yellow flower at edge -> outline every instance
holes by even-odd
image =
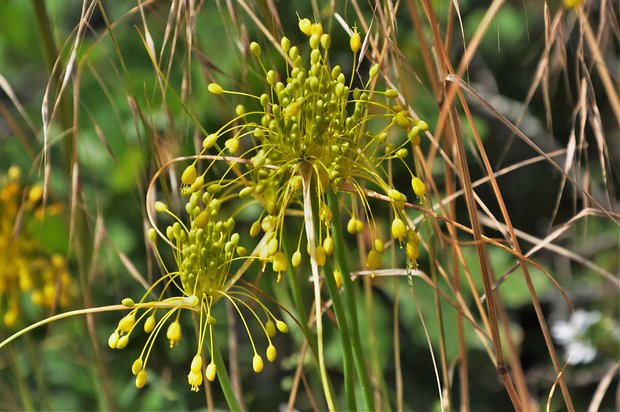
[[[59,255],[51,255],[43,250],[35,238],[27,231],[25,223],[33,219],[40,219],[44,213],[40,205],[44,189],[39,185],[26,187],[21,184],[22,170],[12,165],[4,176],[0,174],[0,326],[14,327],[20,318],[22,310],[21,305],[26,301],[46,309],[51,309],[57,306],[66,307],[75,293],[75,285],[68,271],[65,258]],[[45,211],[58,210],[59,206],[51,203]],[[29,295],[25,301],[21,295]]]

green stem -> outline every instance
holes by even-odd
[[[346,314],[338,286],[335,279],[333,268],[327,259],[323,272],[332,301],[338,327],[343,357],[343,366],[346,404],[349,411],[357,410],[355,388],[356,390],[354,365],[352,356],[350,336],[350,331]],[[320,210],[318,197],[313,190],[312,202],[311,203],[313,210]],[[314,228],[317,228],[320,223],[317,214],[313,214],[313,218]],[[315,185],[312,189],[316,189]]]
[[[374,410],[373,393],[372,387],[365,364],[359,329],[354,287],[350,276],[350,272],[345,253],[346,247],[344,240],[340,218],[338,199],[336,195],[333,191],[329,190],[327,193],[328,204],[332,213],[332,235],[334,242],[334,249],[337,261],[341,271],[342,276],[345,302],[350,326],[351,344],[353,355],[354,364],[360,381],[361,391],[364,403],[365,410]]]
[[[385,412],[391,412],[390,400],[385,380],[382,373],[382,365],[378,355],[379,353],[379,348],[377,340],[375,310],[372,287],[372,279],[366,276],[363,280],[363,285],[367,311],[368,339],[368,345],[367,347],[369,352],[367,358],[369,368],[373,371],[375,379],[375,385],[374,387],[376,396],[375,399],[379,399],[375,406],[379,406],[379,409]]]
[[[213,353],[212,353],[216,367],[218,380],[219,382],[226,400],[230,411],[237,412],[241,412],[242,410],[238,400],[237,399],[228,374],[226,368],[224,361],[216,341],[214,341],[213,346]]]
[[[36,386],[37,396],[40,400],[39,404],[41,409],[47,410],[51,410],[51,405],[49,401],[48,393],[43,376],[45,372],[43,367],[34,367],[33,373]],[[41,358],[41,352],[40,354],[41,347],[37,347],[37,344],[32,339],[31,335],[26,335],[24,339],[27,353],[30,360],[35,365],[42,365]]]
[[[19,360],[16,355],[12,348],[8,348],[8,357],[10,366],[13,371],[13,375],[15,378],[19,393],[22,400],[23,407],[25,411],[33,411],[35,410],[34,406],[32,402],[32,397],[27,388],[24,375],[19,364]]]
[[[303,178],[304,222],[307,240],[310,247],[311,263],[315,304],[316,328],[319,366],[322,384],[329,411],[334,411],[335,407],[328,382],[324,359],[323,331],[322,318],[322,308],[319,277],[319,271],[316,259],[316,250],[311,195],[311,186],[312,174],[309,172],[303,174]]]
[[[291,291],[292,298],[294,302],[297,312],[298,323],[305,340],[312,355],[314,361],[313,365],[317,370],[320,373],[319,361],[317,343],[315,337],[308,326],[308,316],[304,304],[303,296],[300,283],[297,274],[290,264],[287,269],[287,277]],[[285,233],[282,238],[282,245],[284,253],[288,256],[290,256],[288,246],[289,240]],[[331,393],[333,391],[333,387],[328,375],[328,380],[327,384]]]
[[[331,296],[337,323],[339,327],[343,356],[343,362],[345,386],[345,391],[347,402],[347,408],[352,411],[357,410],[355,397],[354,364],[352,356],[350,334],[344,307],[333,272],[330,267],[327,267],[328,270],[324,270],[325,277],[330,295]]]

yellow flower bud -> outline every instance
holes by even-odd
[[[120,350],[125,348],[127,346],[129,338],[129,335],[122,335],[118,341],[116,348]]]
[[[252,54],[256,57],[260,57],[261,53],[261,49],[260,45],[256,42],[251,42],[250,46],[250,50]]]
[[[374,249],[371,249],[368,254],[367,259],[366,266],[372,271],[376,270],[377,269],[381,266],[381,254]]]
[[[325,253],[329,256],[331,256],[334,250],[334,244],[333,240],[331,236],[327,236],[324,240],[323,243],[323,247],[325,251]]]
[[[415,145],[419,145],[421,141],[419,134],[420,133],[420,129],[419,125],[415,125],[417,126],[413,126],[408,132],[407,135],[409,140],[411,144]]]
[[[312,24],[309,19],[305,18],[300,20],[298,24],[300,29],[305,35],[310,36],[311,34],[311,28]]]
[[[197,176],[197,172],[196,168],[194,164],[192,164],[187,167],[186,168],[182,174],[181,179],[182,183],[189,185],[193,184],[195,181]]]
[[[278,273],[286,271],[288,267],[288,262],[286,257],[283,252],[277,252],[274,257],[273,264],[273,270]]]
[[[121,303],[124,306],[129,307],[133,307],[135,303],[134,303],[133,299],[129,298],[124,298]]]
[[[355,229],[357,233],[362,233],[364,228],[364,225],[362,221],[358,219],[357,219],[355,223],[356,224],[356,228]]]
[[[224,90],[223,89],[219,84],[215,83],[211,83],[208,85],[208,89],[212,94],[217,95],[223,94]]]
[[[342,283],[343,281],[341,273],[339,270],[334,270],[333,275],[334,275],[334,279],[337,287],[339,290],[342,286]]]
[[[253,223],[250,228],[250,232],[249,232],[251,237],[256,237],[259,233],[261,229],[261,223],[258,221],[257,221]]]
[[[320,245],[316,247],[315,252],[316,262],[319,267],[321,267],[325,265],[326,259],[326,253],[324,247]]]
[[[316,23],[311,25],[311,35],[316,35],[319,37],[321,37],[323,33],[322,24],[320,23]]]
[[[310,37],[309,43],[312,49],[318,49],[320,42],[320,38],[316,34],[312,34]]]
[[[419,247],[417,243],[408,241],[406,245],[406,255],[409,260],[414,261],[419,257]]]
[[[390,98],[388,99],[393,99],[397,98],[399,94],[397,90],[393,89],[388,89],[385,93],[386,97]]]
[[[355,234],[356,232],[356,219],[354,218],[352,218],[348,221],[347,226],[347,232],[350,234]]]
[[[208,223],[210,215],[209,211],[207,210],[203,210],[202,212],[198,214],[194,220],[194,226],[201,229],[206,227]]]
[[[137,376],[139,372],[143,369],[143,361],[140,359],[136,359],[133,363],[131,368],[133,375],[135,375]]]
[[[425,196],[426,190],[424,182],[419,178],[417,177],[413,177],[411,182],[412,186],[413,189],[416,195],[417,196],[421,198]]]
[[[404,111],[400,111],[394,115],[393,119],[393,123],[404,129],[408,129],[410,126],[410,122],[405,112]]]
[[[401,241],[403,240],[407,232],[406,226],[405,225],[403,221],[399,218],[395,218],[392,223],[391,228],[391,232],[393,237],[398,239]]]
[[[372,78],[376,77],[379,71],[379,65],[377,64],[375,64],[370,68],[369,73],[369,77]]]
[[[276,332],[276,327],[274,323],[270,318],[265,324],[265,329],[267,336],[271,337],[275,336]]]
[[[283,321],[277,320],[276,322],[276,326],[278,330],[282,333],[287,333],[288,331],[288,326]]]
[[[298,102],[294,102],[292,103],[291,103],[284,109],[282,113],[283,117],[288,118],[295,116],[298,114],[301,106]]]
[[[385,246],[383,241],[381,239],[377,238],[376,238],[374,242],[374,248],[377,252],[381,253],[385,250]]]
[[[355,27],[354,29],[354,33],[351,35],[350,40],[350,47],[353,53],[357,53],[359,50],[361,46],[361,37],[359,33]]]
[[[263,369],[263,361],[261,356],[257,354],[255,354],[253,358],[253,369],[255,372],[256,373],[260,373]]]
[[[202,367],[202,356],[198,354],[193,357],[190,368],[191,371],[197,372],[201,371]]]
[[[216,374],[216,366],[212,361],[207,367],[206,372],[206,376],[209,381],[212,382],[215,380]]]
[[[217,141],[218,137],[218,135],[214,133],[210,134],[203,140],[203,147],[204,149],[208,149],[214,146]]]
[[[321,46],[322,44],[323,49],[327,50],[330,48],[331,42],[331,38],[329,34],[322,34],[320,38]]]
[[[156,322],[154,314],[147,318],[144,324],[144,332],[148,334],[152,332],[153,331],[156,324]]]
[[[407,240],[408,242],[412,242],[416,244],[419,244],[419,238],[417,233],[413,230],[409,230],[407,233]]]
[[[269,362],[273,362],[276,358],[277,354],[276,348],[272,345],[274,344],[270,344],[267,349],[266,354],[267,358]]]
[[[132,312],[123,317],[119,322],[118,327],[119,330],[123,332],[127,333],[131,330],[135,323],[135,311],[132,311]]]
[[[135,384],[138,389],[139,389],[143,388],[147,380],[147,374],[145,370],[141,370],[137,375],[136,377]]]
[[[239,147],[239,139],[234,137],[229,139],[225,141],[225,146],[229,151],[232,154],[236,153]]]
[[[156,212],[161,213],[165,212],[167,209],[167,208],[166,204],[160,201],[156,201],[155,204],[155,208]]]
[[[267,245],[268,249],[268,255],[273,256],[271,255],[275,255],[278,252],[279,248],[279,244],[278,240],[274,237],[272,238],[271,238]]]
[[[119,334],[115,331],[110,335],[108,340],[108,344],[111,349],[116,349],[120,338]]]
[[[292,258],[292,266],[296,268],[300,266],[302,258],[301,252],[298,250],[294,252]]]
[[[420,131],[424,132],[429,130],[429,126],[427,122],[423,120],[418,120],[417,125],[419,127]]]
[[[280,44],[282,49],[287,54],[290,48],[290,41],[287,37],[283,37],[281,40]]]
[[[167,330],[167,334],[166,335],[170,342],[170,348],[173,348],[177,342],[178,343],[181,339],[181,326],[179,322],[177,321],[173,321],[169,326]]]

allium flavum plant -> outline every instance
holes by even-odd
[[[376,222],[368,198],[370,189],[385,194],[381,197],[390,202],[393,213],[391,236],[404,246],[410,267],[416,267],[418,255],[418,237],[405,216],[406,196],[394,186],[388,166],[390,161],[398,161],[410,172],[412,190],[423,201],[426,185],[411,171],[409,146],[420,144],[420,133],[429,129],[425,121],[414,119],[400,103],[399,93],[395,89],[378,90],[379,65],[374,63],[367,75],[358,73],[357,64],[362,41],[359,32],[354,27],[350,40],[353,62],[352,74],[347,78],[339,66],[331,67],[328,61],[331,37],[323,32],[321,24],[301,19],[298,27],[309,39],[309,62],[302,57],[302,51],[286,37],[281,38],[280,51],[285,57],[286,74],[282,75],[266,67],[261,57],[261,46],[255,42],[250,43],[250,50],[263,71],[266,91],[259,95],[225,89],[217,83],[209,83],[208,90],[215,95],[236,95],[252,100],[247,107],[240,104],[235,108],[236,116],[219,129],[204,138],[202,150],[181,175],[182,193],[191,196],[203,190],[225,201],[247,202],[235,203],[234,214],[256,201],[263,211],[248,231],[252,238],[264,233],[253,257],[271,267],[280,281],[282,273],[289,270],[289,258],[285,252],[285,220],[292,215],[303,215],[304,223],[290,262],[295,269],[302,263],[301,242],[305,231],[312,270],[319,369],[328,407],[334,409],[323,354],[319,268],[326,265],[328,257],[336,252],[336,265],[326,278],[335,309],[342,341],[348,408],[354,408],[353,364],[361,384],[365,407],[372,408],[372,391],[366,368],[357,319],[354,293],[349,276],[339,277],[337,273],[348,273],[340,225],[340,209],[350,216],[346,229],[352,234],[365,232],[372,243],[365,264],[373,276],[381,264],[381,257],[386,248],[383,234]],[[224,160],[230,164],[225,173],[211,179],[214,164]],[[346,310],[338,295],[338,289],[344,282]],[[361,87],[354,86],[356,75],[364,83]],[[197,210],[195,220],[209,212]],[[203,160],[210,162],[199,172]]]
[[[6,174],[0,176],[0,323],[7,328],[13,328],[19,320],[22,304],[32,304],[47,309],[58,307],[66,307],[75,293],[75,286],[68,272],[65,258],[59,255],[50,255],[42,249],[37,239],[29,233],[25,226],[32,220],[41,219],[43,213],[53,213],[58,210],[58,205],[49,205],[44,209],[42,205],[43,188],[39,185],[24,187],[21,182],[21,170],[15,166],[11,166]]]

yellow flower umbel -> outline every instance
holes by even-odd
[[[0,324],[12,329],[19,318],[21,311],[20,305],[27,301],[46,309],[50,309],[60,306],[67,306],[71,298],[75,293],[75,287],[67,270],[65,258],[59,255],[50,255],[43,251],[35,238],[24,229],[24,224],[32,219],[40,218],[43,212],[40,206],[43,190],[41,186],[24,187],[21,183],[21,171],[17,166],[11,166],[6,175],[0,175]],[[58,207],[50,205],[47,212],[52,212]],[[20,297],[24,294],[30,295],[25,300]]]
[[[236,117],[205,139],[203,153],[220,142],[225,144],[219,152],[239,156],[248,171],[236,174],[226,185],[238,185],[240,197],[251,195],[263,205],[265,211],[250,231],[255,236],[262,230],[270,237],[260,258],[273,263],[273,270],[279,273],[287,267],[280,248],[285,210],[292,205],[300,205],[302,181],[310,176],[314,179],[322,226],[316,246],[317,257],[330,254],[333,248],[330,231],[331,215],[325,195],[330,188],[337,192],[343,190],[355,194],[362,204],[363,219],[355,216],[355,207],[350,208],[351,220],[348,227],[350,233],[362,232],[364,220],[368,222],[373,245],[366,265],[373,270],[379,266],[384,247],[364,191],[366,187],[377,189],[390,199],[397,221],[403,222],[402,214],[407,200],[404,194],[393,187],[384,162],[391,159],[401,161],[412,176],[416,195],[423,196],[423,182],[413,175],[405,159],[409,157],[407,146],[420,144],[420,132],[428,130],[426,122],[414,119],[397,102],[399,94],[395,89],[375,90],[380,65],[372,65],[362,87],[353,87],[353,74],[347,78],[339,66],[330,67],[328,60],[331,37],[323,32],[321,23],[313,24],[306,18],[299,21],[300,30],[309,37],[309,62],[303,59],[300,50],[285,37],[281,41],[281,50],[286,56],[286,74],[282,76],[263,65],[260,45],[253,42],[249,50],[258,60],[264,72],[267,92],[257,96],[223,89],[220,85],[213,83],[208,88],[214,94],[234,94],[256,99],[257,108],[249,111],[241,105],[237,106]],[[354,74],[361,41],[356,28],[350,38]],[[403,241],[409,228],[404,233],[399,229],[395,237]],[[238,155],[239,147],[244,147],[246,151]]]
[[[191,361],[188,382],[193,391],[198,391],[205,375],[210,382],[216,378],[217,370],[212,356],[208,363],[203,362],[203,344],[208,338],[209,352],[213,353],[214,328],[217,322],[212,310],[214,304],[223,298],[227,299],[237,311],[247,332],[253,351],[253,369],[258,374],[263,368],[263,361],[250,330],[245,313],[251,314],[258,322],[267,340],[266,356],[271,363],[276,357],[276,350],[271,340],[277,329],[284,333],[288,330],[286,324],[280,320],[248,289],[236,284],[230,273],[231,263],[245,254],[244,248],[239,245],[240,235],[233,231],[235,223],[232,217],[226,220],[219,220],[220,202],[211,191],[205,191],[204,185],[198,184],[191,190],[183,190],[190,195],[185,208],[189,217],[189,225],[185,225],[163,202],[155,202],[155,209],[158,213],[170,215],[174,222],[166,228],[165,234],[158,233],[172,247],[176,267],[174,271],[167,270],[156,246],[158,231],[151,227],[148,235],[166,272],[144,295],[138,303],[128,298],[122,303],[132,310],[119,321],[115,331],[110,335],[108,343],[111,348],[124,349],[137,325],[143,321],[143,329],[149,336],[139,356],[132,365],[132,372],[136,377],[135,385],[139,388],[143,387],[147,380],[146,366],[157,335],[166,327],[166,336],[172,349],[182,338],[180,316],[183,309],[199,313],[199,334],[195,357]],[[186,172],[182,179],[187,186],[188,182],[196,183],[196,172]],[[157,301],[146,301],[158,285],[163,285]],[[252,307],[257,305],[263,317]]]

